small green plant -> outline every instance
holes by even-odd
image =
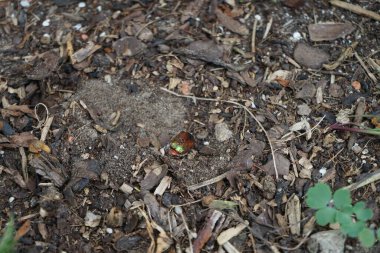
[[[317,224],[324,226],[330,224],[338,223],[340,226],[340,230],[349,237],[358,238],[361,243],[364,247],[369,247],[373,246],[376,240],[380,240],[380,227],[376,232],[367,226],[367,221],[371,219],[373,215],[373,213],[371,209],[365,207],[365,202],[361,201],[353,205],[352,202],[350,191],[346,189],[339,189],[332,194],[331,188],[326,183],[319,183],[310,188],[307,193],[306,203],[309,207],[317,210],[315,214]]]
[[[14,221],[13,217],[11,217],[9,223],[8,221],[7,227],[3,236],[0,240],[0,252],[3,253],[11,253],[15,252],[15,246],[16,242],[15,237],[15,228]]]

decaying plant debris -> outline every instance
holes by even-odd
[[[350,190],[355,203],[363,199],[375,214],[368,226],[379,227],[378,192],[380,149],[377,131],[380,127],[380,79],[379,17],[380,1],[313,1],[297,0],[267,1],[205,0],[187,1],[161,0],[126,1],[0,0],[0,207],[0,230],[14,216],[17,235],[18,252],[320,252],[343,252],[348,249],[354,252],[366,252],[356,241],[317,225],[312,211],[304,204],[306,191],[318,182],[328,183],[333,190],[344,187]],[[378,252],[376,244],[371,250]]]

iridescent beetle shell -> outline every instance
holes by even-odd
[[[190,152],[192,150],[191,149],[195,148],[195,139],[191,133],[185,131],[181,131],[175,137],[174,136],[170,142],[169,149],[168,153],[173,156],[183,156]]]

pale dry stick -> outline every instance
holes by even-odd
[[[372,68],[380,74],[380,65],[377,64],[372,58],[368,58],[367,61]]]
[[[21,160],[22,170],[24,181],[27,182],[28,180],[28,176],[27,163],[27,159],[25,151],[23,147],[19,147],[19,151],[22,159]]]
[[[264,40],[266,39],[268,35],[270,30],[273,23],[273,17],[270,17],[268,24],[267,23],[266,29],[263,36],[263,40]]]
[[[331,4],[336,6],[353,12],[360,15],[364,15],[373,19],[380,21],[380,16],[378,13],[371,11],[365,9],[359,6],[348,3],[338,0],[330,0],[330,2]]]
[[[290,57],[286,55],[283,56],[288,60],[289,64],[290,63],[294,66],[299,69],[301,69],[301,67],[295,60]]]
[[[218,176],[202,182],[200,183],[194,184],[190,186],[187,187],[188,192],[189,191],[193,191],[200,188],[213,184],[222,180],[228,176],[228,172],[226,172]]]
[[[269,136],[267,132],[261,123],[251,111],[245,106],[237,102],[228,100],[224,100],[209,98],[197,97],[195,96],[181,95],[175,92],[169,90],[163,87],[160,87],[160,89],[166,92],[176,96],[178,97],[187,98],[203,101],[218,102],[233,104],[239,107],[244,109],[255,121],[259,126],[264,133],[268,141],[271,151],[273,159],[273,164],[275,172],[276,178],[277,181],[279,178],[276,160],[274,149],[271,141]]]
[[[375,83],[377,83],[377,79],[374,75],[368,68],[365,64],[364,62],[361,58],[357,53],[358,52],[354,52],[354,54],[356,58],[359,62],[363,68],[367,73],[371,80]]]
[[[380,170],[378,170],[374,172],[366,176],[366,177],[359,181],[348,186],[347,186],[343,188],[351,191],[353,191],[360,188],[372,183],[376,181],[380,180]]]
[[[253,26],[252,30],[251,43],[251,52],[254,53],[256,52],[256,33],[258,21],[257,17],[256,19],[255,17]]]
[[[48,132],[52,124],[54,117],[55,116],[50,116],[52,117],[48,117],[45,122],[44,125],[43,130],[42,128],[40,140],[44,143],[47,137]]]
[[[178,207],[176,212],[178,213],[178,211],[182,219],[182,221],[184,225],[187,232],[189,243],[190,253],[191,253],[195,252],[193,251],[192,238],[191,232],[187,224],[185,217],[183,213],[183,211],[181,207]]]

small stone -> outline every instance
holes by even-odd
[[[40,208],[39,212],[40,216],[40,217],[44,218],[48,216],[48,212],[43,208]]]
[[[85,218],[85,226],[90,227],[95,227],[99,226],[101,220],[101,216],[99,215],[97,215],[91,212],[92,211],[87,211]]]
[[[46,27],[50,26],[50,19],[45,19],[47,20],[43,21],[42,26]]]
[[[290,39],[291,41],[296,42],[300,41],[302,39],[302,35],[297,31],[293,33],[291,38]]]
[[[229,139],[233,136],[233,132],[230,130],[229,129],[227,124],[225,123],[217,123],[215,127],[215,136],[218,141],[223,142]]]
[[[106,232],[109,234],[112,234],[113,233],[113,229],[111,228],[106,228]]]
[[[332,83],[329,88],[329,95],[333,97],[338,98],[342,97],[344,94],[344,92],[341,86],[336,83]]]
[[[265,198],[270,200],[274,198],[276,191],[276,185],[275,181],[272,176],[267,175],[262,179],[261,183],[263,187],[263,195]]]
[[[84,8],[86,5],[86,3],[84,2],[80,2],[78,5],[79,8]]]
[[[300,99],[311,98],[315,96],[316,92],[316,88],[314,84],[310,82],[307,82],[301,89],[301,90],[297,92],[295,97]]]
[[[45,33],[41,38],[40,41],[42,44],[50,44],[51,40],[51,36],[50,35]]]
[[[130,37],[128,36],[120,39],[114,42],[112,46],[118,57],[119,56],[133,56],[138,54],[142,52],[146,49],[147,46],[139,40],[134,37]]]
[[[317,69],[321,68],[323,63],[327,63],[329,59],[329,54],[322,50],[302,43],[298,43],[294,51],[294,58],[296,62],[303,66],[308,68]]]
[[[121,185],[119,189],[126,194],[131,194],[133,191],[133,187],[132,187],[129,185],[125,183],[123,183],[122,186]]]
[[[302,116],[308,116],[311,112],[311,111],[310,107],[306,104],[300,104],[302,105],[298,105],[297,108],[298,108],[297,113],[298,114]]]
[[[342,253],[344,252],[346,236],[339,230],[328,230],[330,231],[325,231],[314,233],[316,234],[311,235],[310,239],[309,239],[307,247],[310,253],[332,253],[330,252],[338,253]]]
[[[278,175],[288,175],[289,173],[290,162],[289,161],[286,157],[281,154],[277,154],[277,152],[275,155],[276,159],[276,163],[277,171]],[[270,175],[275,175],[276,173],[274,165],[273,157],[271,160],[266,163],[263,167],[267,172]]]
[[[351,147],[352,151],[356,154],[358,154],[362,152],[362,148],[357,144],[359,143],[355,143],[352,147],[352,149]]]
[[[30,2],[27,0],[22,0],[21,2],[20,0],[20,5],[25,8],[31,7],[30,6]]]

